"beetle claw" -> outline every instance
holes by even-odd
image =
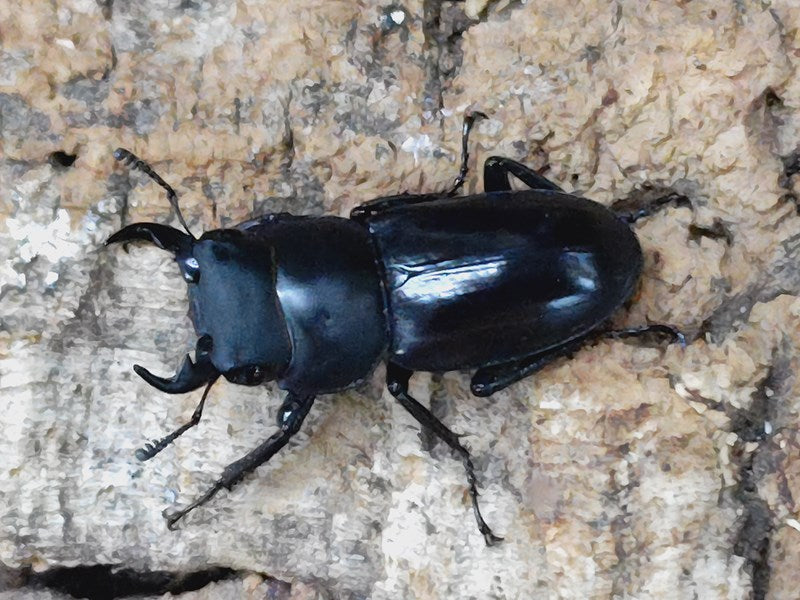
[[[487,546],[492,546],[505,540],[504,538],[496,535],[490,530],[486,531],[482,531],[485,542]]]
[[[162,513],[163,518],[167,521],[167,527],[170,531],[174,531],[177,529],[176,525],[179,520],[185,515],[185,511],[172,511],[165,509]]]
[[[138,461],[144,462],[152,458],[167,446],[166,444],[162,444],[156,441],[146,443],[143,447],[136,450],[135,455]]]

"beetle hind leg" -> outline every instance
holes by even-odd
[[[527,356],[511,361],[490,366],[479,368],[472,377],[470,387],[473,394],[480,397],[489,396],[537,372],[549,364],[562,357],[568,356],[576,351],[586,342],[587,338],[583,337],[549,350]]]
[[[603,338],[620,339],[636,337],[658,336],[672,343],[678,343],[683,347],[687,346],[684,334],[673,326],[662,324],[649,325],[618,330],[609,330],[597,332],[575,339],[560,346],[511,361],[481,368],[476,371],[471,380],[471,390],[474,395],[481,397],[489,396],[537,372],[557,359],[571,355],[591,340],[595,340]]]
[[[390,392],[399,402],[421,425],[434,433],[461,457],[465,468],[475,517],[478,527],[484,538],[488,547],[504,539],[493,533],[482,517],[478,502],[477,480],[474,471],[474,467],[469,452],[459,441],[459,436],[450,430],[425,407],[408,394],[408,383],[412,372],[407,370],[392,363],[387,364],[387,386]]]

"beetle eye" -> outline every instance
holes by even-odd
[[[213,340],[210,335],[206,334],[199,338],[196,344],[196,355],[198,362],[203,357],[208,356],[211,352],[213,348]]]
[[[248,370],[247,374],[248,384],[252,385],[257,384],[262,382],[264,378],[264,371],[260,366],[255,366]]]
[[[190,257],[180,262],[181,270],[183,276],[187,283],[198,283],[200,276],[199,264],[196,258]]]

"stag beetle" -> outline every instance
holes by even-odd
[[[471,381],[471,392],[486,397],[533,373],[598,336],[623,337],[654,333],[685,342],[677,329],[659,324],[619,331],[609,330],[608,319],[632,297],[643,268],[642,250],[629,225],[652,210],[620,214],[590,200],[567,193],[531,169],[508,158],[492,156],[484,164],[485,193],[456,198],[468,172],[468,135],[479,113],[471,113],[463,123],[461,169],[450,192],[378,198],[355,208],[349,218],[268,214],[227,229],[207,231],[199,239],[192,235],[179,209],[176,192],[147,164],[125,149],[115,150],[114,157],[147,174],[167,192],[168,199],[186,233],[158,223],[134,223],[111,235],[106,244],[144,239],[172,253],[188,286],[191,318],[198,335],[194,361],[187,355],[175,376],[164,379],[135,364],[134,369],[149,385],[169,394],[185,393],[206,386],[190,422],[136,452],[139,460],[149,460],[200,420],[207,393],[221,374],[232,383],[253,386],[274,379],[287,394],[277,414],[278,431],[247,455],[226,467],[217,482],[201,497],[181,511],[165,514],[169,527],[224,488],[229,489],[278,452],[299,429],[317,395],[337,392],[365,380],[380,360],[386,360],[387,389],[415,419],[441,439],[464,461],[475,519],[488,546],[500,540],[481,517],[474,467],[467,449],[453,432],[408,393],[412,372],[476,369]],[[509,175],[514,176],[531,189],[512,191]]]

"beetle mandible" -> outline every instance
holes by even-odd
[[[569,194],[531,169],[511,159],[494,156],[484,162],[485,193],[457,197],[468,172],[468,136],[475,120],[485,114],[467,114],[462,129],[462,160],[459,174],[450,192],[378,198],[354,208],[349,218],[268,214],[227,229],[208,231],[194,238],[179,208],[176,193],[149,165],[125,149],[117,149],[113,156],[146,174],[167,191],[168,199],[185,231],[157,223],[134,223],[111,235],[106,244],[144,239],[172,253],[188,286],[191,318],[198,335],[194,361],[187,355],[174,377],[164,379],[135,364],[134,371],[155,388],[174,395],[206,387],[189,423],[136,452],[138,459],[147,461],[200,421],[208,391],[221,374],[232,383],[252,386],[274,380],[287,394],[277,414],[278,432],[229,467],[206,493],[182,510],[165,515],[169,527],[224,488],[229,489],[278,452],[299,429],[318,395],[336,392],[363,382],[383,358],[389,392],[419,422],[446,443],[464,462],[476,522],[488,546],[500,540],[480,516],[476,476],[469,452],[456,435],[408,392],[408,383],[413,371],[473,370],[471,392],[486,397],[537,371],[595,338],[660,334],[684,344],[683,335],[672,326],[657,324],[616,331],[609,328],[608,319],[632,297],[643,269],[642,250],[630,224],[652,212],[655,206],[623,215],[593,201]],[[510,174],[531,189],[513,191]],[[676,199],[674,195],[663,198],[660,204]]]

